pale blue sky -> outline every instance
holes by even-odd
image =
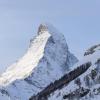
[[[48,22],[54,25],[59,31],[65,35],[68,45],[70,49],[77,57],[81,58],[85,50],[86,49],[91,46],[95,44],[100,43],[100,0],[0,0],[0,70],[4,68],[16,60],[26,52],[29,42],[30,38],[37,32],[37,28],[39,24],[44,22]]]

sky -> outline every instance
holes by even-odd
[[[80,59],[82,58],[85,51],[87,49],[93,45],[100,43],[100,0],[0,0],[0,71],[1,71],[21,57],[25,53],[27,49],[29,44],[29,40],[37,33],[37,31],[39,24],[44,23],[46,22],[51,24],[57,28],[65,37],[70,50],[73,53]]]

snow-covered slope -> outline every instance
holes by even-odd
[[[76,64],[75,65],[71,70],[73,71],[76,67],[77,69],[77,66],[83,65],[88,62],[92,62],[90,63],[92,64],[86,72],[81,75],[79,75],[76,79],[72,81],[66,86],[66,83],[65,85],[62,89],[58,89],[53,93],[51,95],[48,99],[49,100],[100,100],[100,44],[98,45],[96,45],[87,50],[84,55],[85,55],[81,61],[80,61]],[[68,77],[72,77],[74,76],[70,76]],[[78,71],[77,72],[78,74]]]
[[[8,68],[0,77],[0,100],[28,100],[33,94],[37,94],[38,92],[42,90],[49,84],[62,76],[68,71],[70,70],[71,66],[73,66],[77,61],[76,57],[72,54],[69,52],[67,44],[65,39],[63,35],[56,30],[53,26],[46,24],[41,24],[39,27],[37,36],[32,39],[29,47],[25,55],[20,59]]]

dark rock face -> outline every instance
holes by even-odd
[[[87,63],[80,66],[75,69],[67,74],[66,74],[61,78],[58,80],[57,80],[53,83],[52,83],[48,86],[42,91],[35,96],[31,97],[30,100],[47,100],[47,97],[52,93],[58,89],[61,89],[62,88],[70,82],[82,74],[91,66],[91,62],[87,62]]]
[[[8,92],[6,91],[7,90],[1,89],[0,90],[1,93],[6,95],[9,96],[10,96]]]
[[[86,89],[82,87],[78,89],[77,89],[74,91],[70,93],[63,96],[63,99],[74,100],[75,100],[75,98],[79,100],[80,98],[86,96],[89,92],[91,90],[87,89]]]

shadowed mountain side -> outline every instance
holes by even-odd
[[[86,63],[82,65],[81,65],[72,71],[67,74],[66,74],[61,78],[58,80],[57,80],[53,83],[52,83],[48,86],[42,91],[35,96],[32,97],[28,100],[47,100],[48,96],[52,93],[58,89],[64,88],[62,87],[66,85],[73,80],[78,77],[86,71],[87,71],[87,69],[91,66],[91,62],[88,62]]]

